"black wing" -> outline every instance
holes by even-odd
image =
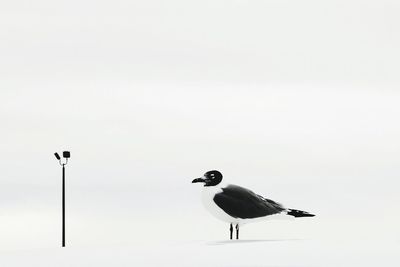
[[[244,219],[249,218],[254,218],[261,217],[278,213],[286,209],[282,205],[269,199],[264,198],[245,188],[238,186],[234,185],[230,185],[225,188],[222,188],[223,192],[216,194],[213,199],[215,203],[229,215],[235,218],[240,218]]]

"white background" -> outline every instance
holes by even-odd
[[[399,214],[400,136],[400,65],[400,4],[396,1],[243,1],[88,1],[17,1],[0,1],[0,252],[5,266],[35,266],[76,265],[110,264],[117,259],[116,266],[159,265],[274,266],[359,266],[363,264],[395,266],[400,246]],[[304,209],[318,216],[290,222],[263,222],[244,227],[241,232],[243,242],[227,243],[228,226],[212,218],[201,206],[198,185],[191,185],[191,180],[212,169],[219,169],[224,175],[225,181],[241,185],[292,208]],[[72,157],[67,169],[67,250],[60,250],[61,169],[52,153],[70,149]]]

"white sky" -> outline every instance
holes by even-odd
[[[341,219],[371,219],[378,213],[384,216],[384,229],[394,230],[400,219],[393,211],[397,209],[400,168],[400,104],[400,49],[400,4],[396,1],[144,1],[15,1],[0,2],[0,220],[0,248],[30,243],[32,247],[59,241],[60,169],[51,153],[68,149],[73,153],[67,169],[68,209],[73,243],[84,244],[94,242],[96,234],[90,231],[93,222],[106,221],[103,229],[123,228],[126,234],[134,223],[172,220],[172,214],[187,220],[198,215],[205,223],[213,219],[201,210],[198,189],[189,182],[209,169],[220,169],[229,180],[290,206]],[[105,232],[104,242],[118,242],[118,238]],[[84,231],[90,238],[82,238]]]

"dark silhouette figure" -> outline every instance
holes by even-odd
[[[57,152],[55,153],[54,154],[59,163],[62,167],[62,247],[65,247],[65,165],[67,165],[68,161],[68,160],[70,157],[70,152],[68,151],[64,151],[63,153],[63,157],[65,160],[65,162],[62,162],[61,158]]]

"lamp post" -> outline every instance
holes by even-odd
[[[67,165],[68,161],[68,160],[70,157],[70,152],[68,151],[63,151],[63,158],[65,159],[64,163],[61,158],[57,152],[55,153],[54,154],[59,163],[62,167],[62,247],[65,247],[65,165]]]

